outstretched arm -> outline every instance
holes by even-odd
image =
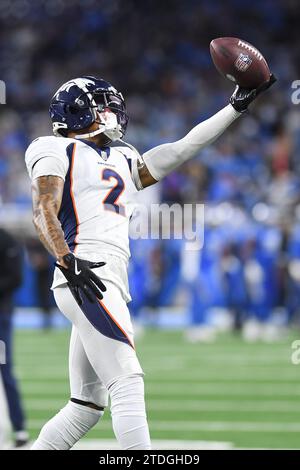
[[[163,144],[146,152],[143,156],[139,171],[139,177],[144,188],[158,181],[167,175],[183,163],[197,155],[202,148],[210,144],[221,135],[232,122],[241,114],[235,110],[232,105],[228,105],[210,118],[197,125],[184,137],[176,142]]]
[[[235,120],[246,111],[250,103],[262,92],[266,90],[275,83],[276,79],[272,74],[269,81],[264,83],[255,89],[248,89],[237,86],[230,100],[230,104],[221,110],[210,118],[194,127],[185,137],[175,142],[161,145],[150,150],[144,154],[138,168],[140,182],[143,188],[152,185],[167,175],[183,163],[197,155],[202,148],[210,144],[222,134],[230,125]]]

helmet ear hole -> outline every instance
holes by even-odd
[[[69,113],[74,115],[74,114],[78,113],[78,109],[75,107],[71,105],[67,104],[65,104],[64,107],[64,111],[65,113]]]
[[[76,114],[78,113],[78,109],[75,107],[71,105],[68,106],[68,111],[72,114]]]

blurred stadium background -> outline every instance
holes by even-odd
[[[300,12],[297,0],[252,0],[251,4],[237,0],[216,1],[200,0],[128,1],[114,0],[1,0],[0,5],[0,57],[2,76],[7,88],[7,104],[0,107],[0,226],[7,228],[19,239],[24,251],[23,284],[16,294],[16,369],[22,389],[30,434],[33,439],[42,425],[68,398],[67,368],[68,324],[57,311],[49,291],[53,262],[36,239],[31,221],[30,186],[24,163],[24,151],[33,138],[51,133],[47,110],[50,98],[61,83],[82,74],[96,75],[111,81],[125,96],[130,117],[127,140],[142,152],[163,142],[175,140],[227,103],[233,87],[216,72],[209,55],[209,42],[217,36],[237,36],[252,42],[262,51],[279,80],[273,91],[261,100],[216,143],[158,185],[144,192],[143,201],[174,203],[205,202],[205,247],[198,253],[187,252],[182,240],[136,240],[131,243],[130,283],[133,300],[130,306],[139,334],[137,346],[145,372],[150,428],[154,439],[193,441],[196,447],[299,447],[300,415],[298,368],[291,363],[292,340],[299,337],[300,307],[300,107],[292,104],[292,82],[300,77],[300,53],[298,35]],[[113,439],[107,412],[106,420],[88,435],[90,439]]]

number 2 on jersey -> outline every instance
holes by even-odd
[[[118,173],[111,169],[106,169],[103,170],[102,176],[102,180],[108,181],[112,178],[116,180],[115,186],[111,189],[107,195],[103,200],[103,202],[105,209],[115,212],[121,215],[125,216],[125,207],[121,204],[116,203],[124,190],[125,186],[124,181]]]

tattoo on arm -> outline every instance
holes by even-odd
[[[143,188],[145,188],[154,184],[158,181],[154,179],[150,173],[144,161],[142,160],[141,159],[138,163],[138,172],[140,180],[142,184]]]
[[[58,213],[61,205],[64,183],[63,179],[57,176],[42,176],[34,180],[32,184],[33,221],[38,234],[41,241],[46,248],[55,258],[59,260],[70,251],[68,246],[65,240],[63,231],[60,223],[58,219]]]

